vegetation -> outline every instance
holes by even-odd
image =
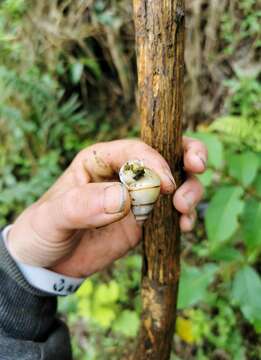
[[[187,33],[185,121],[189,134],[205,142],[209,150],[209,170],[200,177],[206,188],[204,200],[198,208],[199,218],[195,232],[183,237],[182,266],[177,327],[173,345],[173,359],[258,359],[261,352],[260,334],[261,330],[261,256],[261,115],[260,100],[261,96],[260,73],[260,11],[255,0],[242,0],[237,3],[227,0],[217,2],[197,0],[188,4]],[[41,195],[53,182],[80,149],[96,141],[138,135],[138,125],[135,101],[135,86],[136,82],[133,25],[131,21],[131,2],[126,0],[72,1],[53,1],[5,0],[0,3],[0,55],[2,60],[0,68],[0,225],[11,222],[21,210]],[[109,269],[88,279],[76,294],[60,301],[59,310],[68,322],[73,338],[74,357],[79,360],[123,359],[134,345],[139,325],[140,304],[139,289],[141,260],[138,250],[116,263]]]

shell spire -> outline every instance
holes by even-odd
[[[138,222],[142,222],[146,220],[151,212],[155,203],[159,197],[160,191],[160,179],[158,175],[152,170],[144,166],[143,162],[139,160],[134,160],[128,161],[121,167],[119,174],[120,180],[127,188],[129,192],[131,198],[132,206],[132,211],[135,217]]]

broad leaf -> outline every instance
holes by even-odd
[[[211,259],[218,261],[222,261],[227,262],[242,260],[243,258],[242,254],[237,250],[233,247],[229,246],[221,246],[223,247],[218,247],[214,252],[209,255],[211,255]]]
[[[250,199],[246,204],[243,215],[243,230],[244,240],[246,244],[249,249],[252,249],[258,246],[261,246],[261,204],[258,200]]]
[[[249,151],[241,154],[234,154],[229,156],[228,161],[228,170],[230,175],[236,179],[245,187],[249,186],[254,180],[257,174],[259,166],[259,159],[257,155],[254,153]]]
[[[92,317],[92,311],[91,300],[88,298],[81,298],[77,303],[77,312],[80,316],[84,318],[88,318]]]
[[[233,299],[239,306],[243,314],[255,327],[259,333],[261,330],[261,280],[259,276],[255,270],[249,266],[245,266],[237,272],[233,281],[231,294]]]
[[[213,280],[215,274],[217,270],[217,266],[213,264],[208,264],[200,268],[184,265],[182,267],[179,290],[178,303],[178,308],[183,308],[188,307],[194,305],[200,301],[205,300],[207,293],[207,288]]]
[[[102,284],[98,285],[98,286],[95,293],[95,302],[98,304],[108,304],[113,303],[117,301],[119,297],[119,286],[116,281],[112,280],[107,284]]]
[[[102,327],[105,328],[109,328],[112,324],[116,317],[116,312],[113,306],[98,306],[96,303],[93,307],[92,312],[92,316],[97,323]]]
[[[128,337],[134,337],[137,335],[139,327],[139,318],[136,312],[128,310],[123,310],[125,311],[122,311],[118,318],[114,321],[112,327],[114,331],[122,334]]]
[[[243,207],[243,203],[240,198],[243,193],[243,189],[239,187],[233,186],[227,186],[225,187],[219,188],[211,200],[206,212],[205,221],[207,233],[209,240],[214,244],[220,243],[230,238],[234,234],[238,227],[238,216],[242,213]]]
[[[94,288],[93,283],[91,279],[86,279],[84,283],[83,283],[79,289],[76,294],[78,298],[86,298],[90,296],[93,292]]]

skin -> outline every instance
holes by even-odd
[[[173,204],[181,214],[180,221],[181,230],[185,232],[192,230],[196,219],[195,207],[201,199],[203,194],[203,187],[194,175],[198,173],[203,173],[206,167],[207,151],[204,145],[200,142],[191,138],[183,137],[184,155],[184,166],[189,178],[176,191],[175,183],[167,163],[155,150],[138,140],[121,140],[96,144],[81,151],[75,158],[71,164],[56,182],[39,200],[28,208],[17,218],[8,236],[8,248],[14,258],[27,264],[45,267],[65,275],[77,277],[85,277],[101,270],[136,246],[141,238],[142,227],[137,224],[130,208],[130,199],[127,189],[118,182],[117,174],[121,166],[128,160],[139,159],[143,161],[146,166],[156,171],[161,179],[161,194],[173,194]]]

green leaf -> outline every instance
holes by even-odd
[[[80,80],[83,72],[83,68],[84,68],[83,64],[79,62],[74,62],[76,63],[71,64],[70,69],[71,75],[71,79],[73,83],[74,84],[80,83],[79,82]]]
[[[240,198],[243,193],[243,189],[239,187],[233,186],[223,186],[225,187],[219,188],[211,200],[206,212],[205,221],[207,234],[210,241],[215,245],[229,239],[235,232],[238,227],[238,216],[242,213],[243,209],[243,202]]]
[[[188,133],[188,135],[199,140],[200,140],[207,146],[208,150],[208,164],[213,167],[218,169],[222,168],[224,161],[224,151],[222,142],[221,142],[217,136],[209,133],[204,133],[197,132],[193,133]]]
[[[260,140],[261,128],[261,124],[258,115],[254,115],[258,118],[252,119],[247,116],[233,116],[229,115],[229,116],[222,117],[215,120],[209,127],[210,130],[218,132],[222,134],[222,137],[228,140],[230,144],[234,143],[238,147],[242,147],[244,144],[251,148],[255,151],[261,151],[261,144]],[[254,102],[258,103],[258,99]]]
[[[221,117],[216,119],[209,127],[212,131],[216,131],[227,134],[233,134],[238,136],[236,137],[242,136],[242,129],[246,129],[243,133],[243,135],[248,135],[249,133],[249,122],[246,118],[238,116],[233,116],[229,115],[227,116]],[[246,125],[243,128],[242,124]],[[239,126],[240,123],[242,127]]]
[[[249,249],[253,249],[258,246],[261,246],[261,203],[254,199],[250,199],[252,200],[248,200],[245,206],[243,216],[243,230],[244,240],[246,245]]]
[[[95,302],[99,304],[106,304],[113,303],[117,301],[119,297],[119,286],[116,281],[112,280],[107,284],[102,284],[98,285],[98,286],[95,293]]]
[[[142,265],[142,257],[138,254],[134,254],[136,255],[130,255],[124,259],[124,262],[127,267],[131,269],[138,270],[136,271],[141,271]]]
[[[87,319],[91,317],[92,317],[92,313],[91,300],[88,298],[80,298],[77,304],[77,313],[82,317]]]
[[[120,333],[128,337],[136,337],[138,332],[139,326],[139,318],[136,312],[128,310],[124,310],[114,322],[112,326],[113,330],[118,333]]]
[[[232,286],[232,290],[231,294],[232,298],[239,306],[242,312],[246,319],[250,321],[255,327],[258,332],[261,332],[261,280],[259,276],[255,270],[249,266],[245,266],[237,272],[234,278]]]
[[[178,307],[179,309],[187,307],[194,305],[200,301],[204,300],[207,295],[207,288],[213,280],[217,270],[217,266],[213,264],[207,264],[200,268],[184,265],[183,264],[181,274],[179,290],[178,303]]]
[[[256,176],[258,171],[259,165],[259,160],[258,156],[254,153],[250,151],[239,154],[235,154],[231,155],[228,159],[228,170],[230,175],[238,180],[242,185],[246,187],[250,185],[252,183]]]
[[[228,246],[223,246],[218,248],[212,253],[211,254],[211,259],[218,261],[226,261],[228,262],[242,260],[243,258],[242,254],[237,250],[235,248]]]
[[[93,288],[93,283],[91,279],[86,279],[85,282],[84,282],[76,293],[77,297],[82,298],[86,298],[90,296],[93,292],[94,286]]]
[[[213,179],[214,173],[214,171],[210,169],[208,169],[202,174],[198,175],[199,180],[200,180],[204,187],[208,187],[207,186],[211,185]]]
[[[102,77],[102,72],[99,63],[95,59],[89,58],[84,58],[83,57],[82,62],[95,76],[98,80]]]
[[[116,313],[113,307],[105,306],[98,306],[96,303],[94,307],[93,306],[92,316],[95,321],[102,327],[105,328],[109,328],[116,317]]]

